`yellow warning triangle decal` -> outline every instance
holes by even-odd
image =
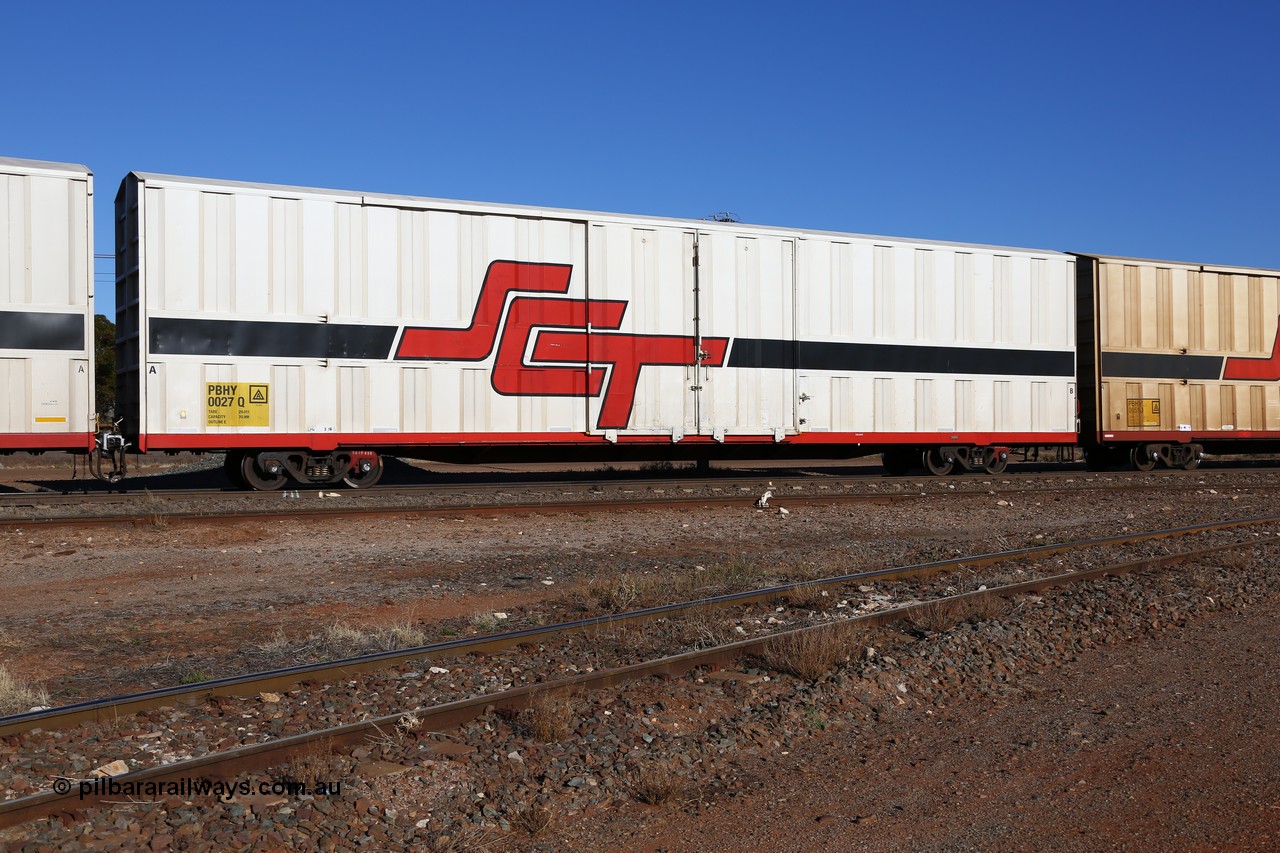
[[[266,397],[264,391],[261,389],[255,389],[252,393],[250,402],[255,403],[262,403],[266,402]]]

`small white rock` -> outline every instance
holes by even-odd
[[[124,760],[115,760],[92,771],[90,775],[96,778],[111,777],[119,776],[128,773],[130,770],[129,766]]]

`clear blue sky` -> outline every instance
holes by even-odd
[[[96,174],[96,252],[113,251],[110,206],[120,179],[129,170],[695,218],[729,210],[754,223],[1280,268],[1280,10],[1261,2],[884,3],[508,2],[434,3],[69,3],[7,4],[0,155],[86,163]],[[110,287],[98,287],[99,309],[110,312]]]

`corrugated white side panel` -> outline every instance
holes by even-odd
[[[688,229],[641,227],[610,223],[590,227],[590,299],[595,300],[619,300],[627,302],[620,332],[647,335],[692,335],[694,331],[694,276],[693,259],[694,231]],[[689,387],[695,384],[693,366],[652,366],[641,369],[627,434],[697,433],[696,399]],[[593,426],[598,422],[604,399],[600,396],[592,399],[590,420]]]
[[[90,357],[92,334],[92,175],[82,166],[0,158],[0,312],[8,312],[6,335],[0,337],[0,387],[5,393],[0,402],[0,433],[50,435],[93,431],[93,363]],[[28,320],[44,314],[58,315],[70,321],[61,324],[62,341],[27,334]],[[14,343],[24,339],[39,340],[40,349],[24,349]],[[16,443],[16,447],[42,448],[39,438],[30,444]],[[79,328],[79,345],[70,339]]]
[[[966,247],[808,239],[800,242],[797,268],[797,338],[802,341],[877,344],[904,344],[923,347],[970,346],[1004,349],[1065,351],[1073,348],[1075,336],[1074,268],[1072,258],[1055,254],[1040,256]],[[802,431],[873,432],[1073,432],[1075,427],[1074,376],[1030,377],[988,375],[890,374],[872,377],[849,371],[822,371],[809,365],[800,372]],[[857,380],[846,386],[833,380],[843,376]],[[847,392],[858,402],[850,406],[840,398]]]
[[[145,285],[149,317],[377,324],[465,328],[470,324],[490,262],[501,260],[572,264],[569,296],[585,297],[585,224],[577,222],[362,205],[323,197],[281,197],[161,184],[146,187],[144,197]],[[224,368],[199,369],[207,357],[150,354],[147,364],[164,368],[147,374],[144,432],[250,433],[257,432],[447,432],[586,431],[586,410],[580,399],[501,396],[489,385],[494,354],[468,366],[418,363],[383,364],[330,360],[236,357]],[[270,427],[205,427],[204,390],[207,382],[271,383]]]
[[[0,433],[16,433],[29,431],[32,427],[30,381],[31,359],[15,358],[0,358],[0,392],[8,405],[0,409]]]
[[[699,235],[702,336],[787,340],[794,339],[794,240],[765,236],[746,237],[721,231]],[[704,371],[701,408],[704,433],[722,430],[727,434],[770,434],[778,430],[794,431],[794,372],[790,370],[728,370]]]

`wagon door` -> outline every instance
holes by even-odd
[[[594,434],[665,436],[676,442],[698,431],[699,402],[696,287],[695,260],[697,234],[694,230],[619,223],[592,224],[589,241],[588,297],[599,322],[593,321],[589,338],[589,360],[592,371],[605,377],[598,392],[588,396],[588,418]]]
[[[795,369],[796,365],[794,310],[796,243],[792,239],[712,230],[698,234],[698,279],[697,304],[702,351],[710,354],[700,371],[699,432],[724,441],[736,436],[767,436],[779,441],[796,431]],[[732,346],[722,360],[716,359],[717,347]],[[724,364],[722,369],[712,368],[712,364]]]

